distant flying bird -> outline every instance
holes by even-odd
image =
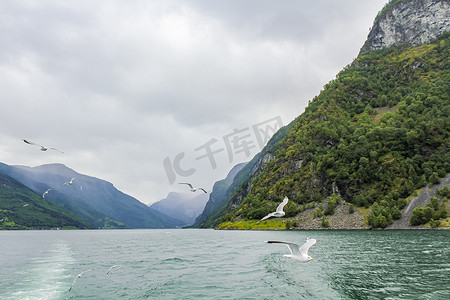
[[[112,269],[117,268],[122,266],[120,265],[114,265],[110,267],[106,274],[109,274],[110,273]]]
[[[23,207],[25,207],[29,205],[30,204],[27,204],[23,205]]]
[[[80,277],[85,273],[96,269],[92,269],[84,271],[77,275],[73,281],[73,282],[71,286],[68,291],[70,292],[78,278],[82,278]]]
[[[52,189],[50,188],[48,189],[43,193],[42,198],[45,198],[45,195],[49,193],[48,192]]]
[[[308,253],[309,248],[313,245],[316,244],[317,240],[315,239],[307,238],[305,243],[304,243],[300,248],[298,244],[288,242],[276,241],[264,241],[267,243],[278,243],[285,244],[289,247],[291,254],[287,254],[283,255],[283,257],[287,257],[304,262],[310,261],[310,260],[314,261],[314,260]]]
[[[283,210],[284,206],[288,203],[289,200],[286,196],[283,201],[279,205],[276,210],[276,211],[269,214],[262,218],[258,223],[267,219],[271,217],[281,217],[285,216],[285,212]]]
[[[24,142],[31,145],[36,145],[40,147],[41,147],[40,151],[47,151],[49,149],[54,150],[61,153],[65,153],[64,152],[59,150],[55,148],[47,147],[45,147],[41,145],[31,142],[27,140],[23,139]]]
[[[76,178],[73,178],[69,181],[67,181],[63,184],[66,185],[72,185],[73,184],[73,180]]]
[[[199,187],[198,188],[194,188],[190,183],[178,183],[181,184],[185,184],[189,186],[190,187],[190,191],[192,192],[196,192],[197,190],[201,190],[205,193],[206,193],[208,192],[204,189]]]

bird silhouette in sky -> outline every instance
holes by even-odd
[[[195,192],[199,190],[204,191],[202,192],[206,193],[208,192],[204,189],[199,187],[195,188],[189,183],[178,183],[180,184],[184,184],[189,186],[190,187],[190,191],[193,192]]]
[[[40,151],[45,151],[50,150],[48,149],[54,150],[61,153],[65,153],[64,152],[55,148],[49,147],[45,147],[39,144],[32,142],[29,141],[25,139],[22,139],[24,142],[30,145],[35,145],[41,147]]]

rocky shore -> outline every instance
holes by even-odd
[[[322,217],[314,217],[314,213],[317,208],[317,204],[314,209],[308,209],[296,216],[293,220],[296,221],[296,226],[290,229],[307,230],[320,230],[324,229],[333,230],[344,230],[369,229],[366,218],[370,211],[370,209],[360,208],[355,208],[353,213],[349,213],[349,203],[343,202],[337,206],[333,215],[327,216],[330,226],[326,227],[322,226]],[[402,217],[389,225],[386,229],[400,230],[403,229],[431,229],[431,227],[423,225],[417,226],[412,226],[409,221],[411,218],[414,208],[418,206],[422,206],[425,207],[430,201],[431,197],[436,196],[436,191],[443,188],[445,185],[450,186],[450,175],[440,180],[440,183],[431,187],[425,187],[415,196],[410,199],[405,207],[402,211]],[[447,209],[450,217],[450,203],[447,201]],[[436,229],[450,229],[450,226],[443,226]],[[448,224],[450,218],[447,218],[446,223]]]

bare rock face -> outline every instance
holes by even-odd
[[[378,49],[405,44],[412,46],[417,46],[442,36],[445,32],[450,31],[450,0],[392,0],[378,15],[364,45],[361,49],[361,53]]]

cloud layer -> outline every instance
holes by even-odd
[[[11,1],[0,1],[0,88],[2,92],[0,162],[35,166],[46,163],[61,162],[79,172],[111,181],[116,187],[146,203],[152,203],[164,197],[171,191],[184,191],[176,182],[187,180],[211,190],[213,182],[223,178],[233,165],[248,160],[260,150],[252,126],[276,117],[286,124],[302,113],[309,100],[346,65],[355,58],[366,38],[375,17],[386,1],[343,0],[291,1],[248,0],[244,1],[171,0],[141,1]],[[178,176],[172,185],[163,161],[173,162],[182,152],[184,156],[178,166],[184,170],[195,169],[195,173],[186,177]],[[232,138],[252,144],[251,153],[229,152],[224,137],[235,131],[240,131]],[[64,154],[45,152],[22,142],[22,138],[63,150]],[[212,151],[221,151],[214,154],[215,169],[208,157],[200,159],[209,144]]]

